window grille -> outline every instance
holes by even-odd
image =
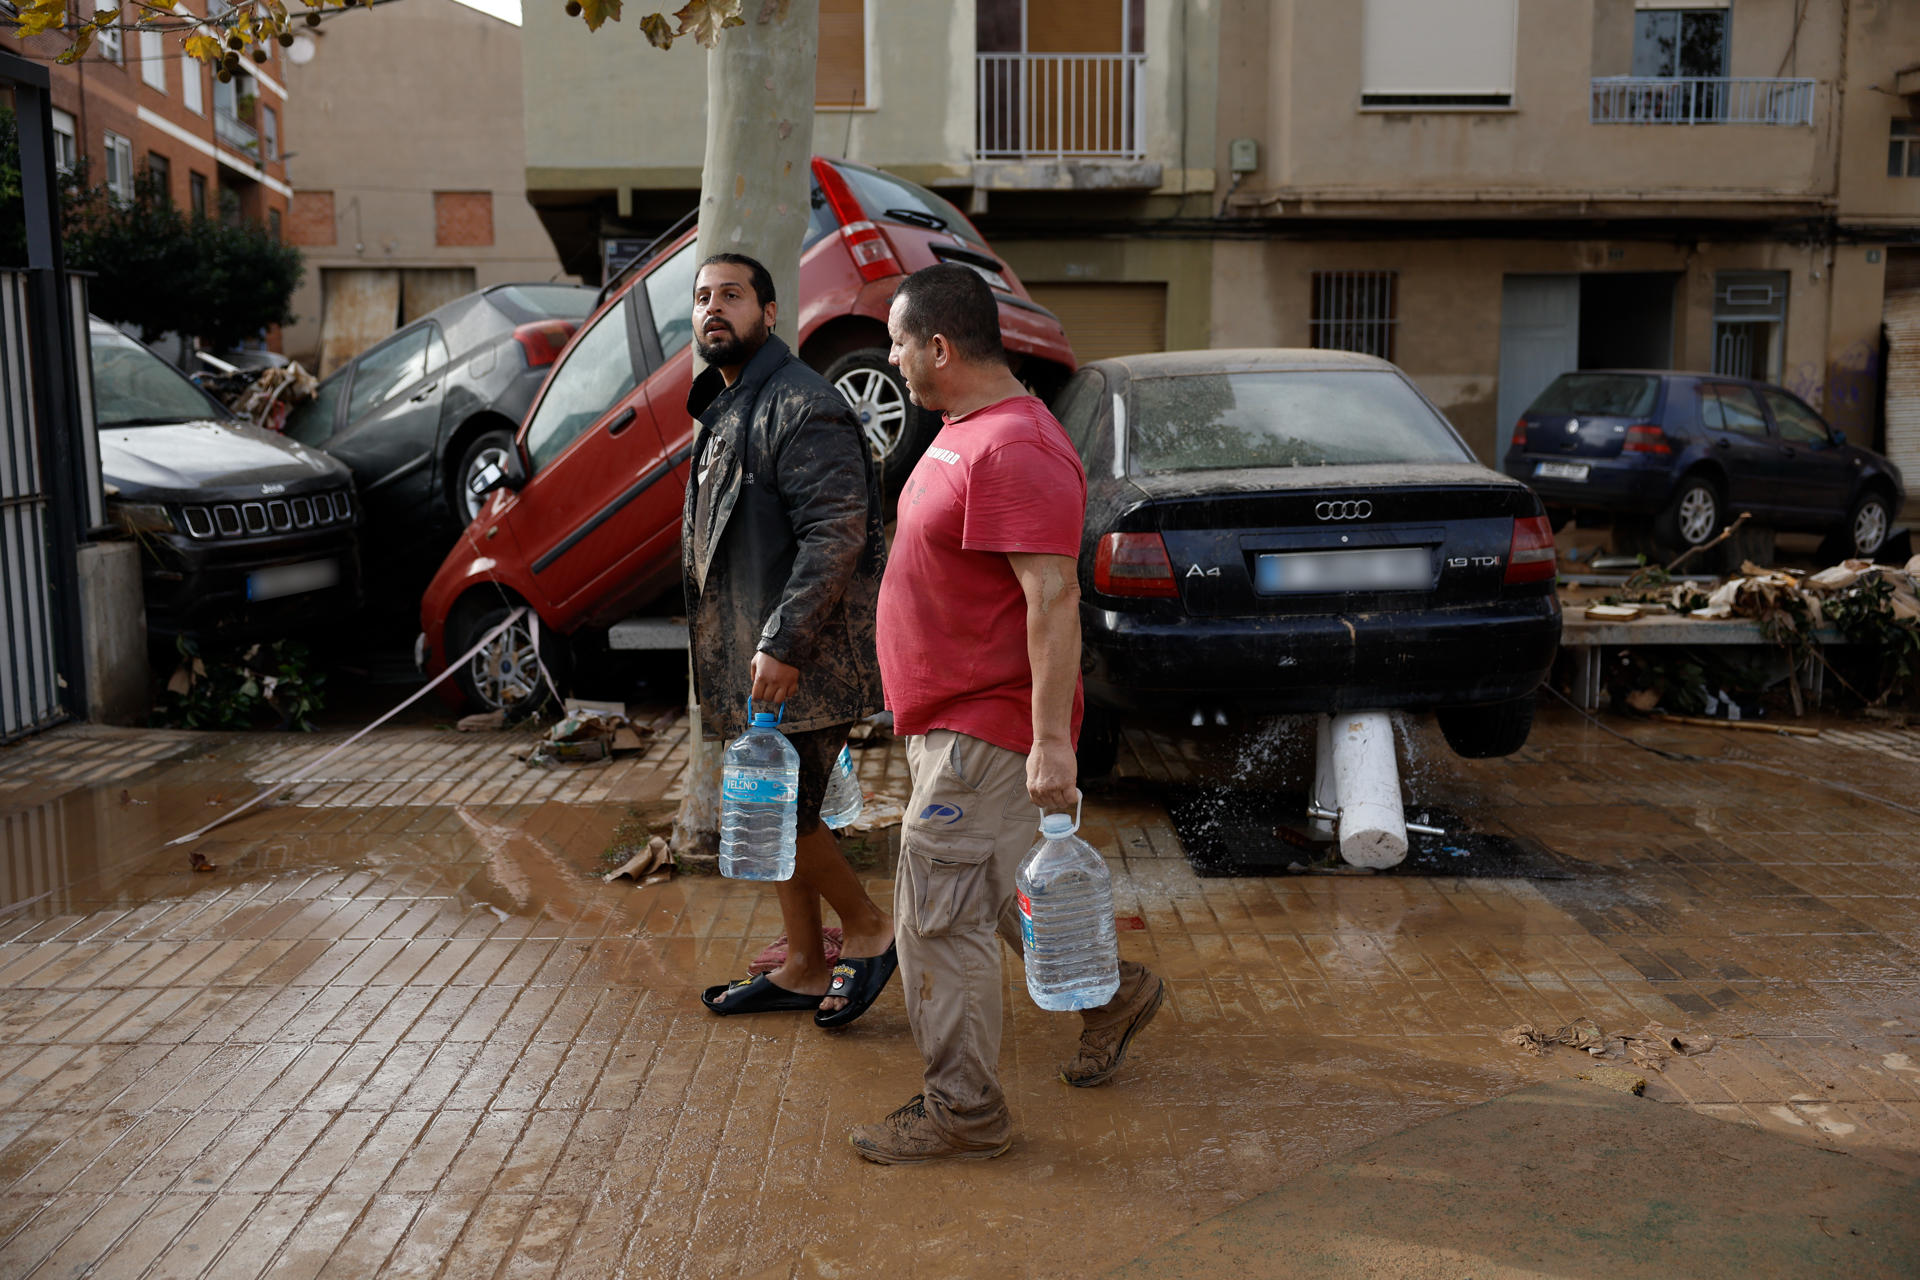
[[[1907,176],[1920,177],[1920,121],[1903,119],[1891,121],[1888,154],[1887,175],[1896,177]]]
[[[1345,350],[1393,360],[1397,322],[1397,271],[1338,271],[1313,273],[1313,306],[1310,324],[1310,345],[1316,348]]]

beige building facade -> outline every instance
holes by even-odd
[[[292,306],[298,318],[284,333],[285,351],[318,373],[328,372],[395,329],[452,298],[495,283],[569,279],[526,196],[519,27],[451,0],[411,0],[405,5],[328,12],[326,22],[311,31],[311,52],[302,63],[289,60],[288,79],[311,107],[290,126],[286,144],[294,190],[287,237],[303,249],[308,270]]]
[[[1583,367],[1703,368],[1762,377],[1795,389],[1859,442],[1883,445],[1904,401],[1883,395],[1907,361],[1920,394],[1920,351],[1904,351],[1901,324],[1920,329],[1920,5],[1892,0],[1045,0],[823,0],[821,82],[814,147],[931,185],[966,209],[1039,299],[1060,313],[1082,358],[1146,349],[1327,344],[1386,354],[1413,376],[1486,461],[1497,461],[1520,411],[1558,372]],[[704,52],[686,43],[661,55],[634,30],[590,32],[557,12],[529,11],[524,48],[528,83],[568,77],[576,94],[528,100],[526,187],[567,263],[586,276],[618,241],[655,232],[696,203],[706,104]],[[1920,475],[1920,404],[1915,405],[1914,469]]]

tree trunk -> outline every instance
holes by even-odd
[[[708,56],[707,132],[696,251],[699,260],[719,251],[745,253],[764,263],[773,278],[779,307],[775,331],[797,349],[799,258],[808,221],[819,0],[747,0],[744,26],[724,30]],[[676,856],[697,861],[718,855],[720,744],[706,741],[690,685],[689,755],[684,798],[671,835]]]

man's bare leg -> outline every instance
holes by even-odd
[[[867,958],[884,953],[893,940],[892,920],[874,903],[839,848],[838,840],[825,824],[797,841],[795,882],[804,881],[811,889],[814,915],[811,935],[817,948],[820,926],[818,899],[824,898],[839,918],[842,930],[841,955],[846,958]],[[822,1012],[835,1012],[847,1004],[845,998],[833,997],[822,1001]],[[827,982],[820,985],[790,989],[825,993]],[[788,918],[791,964],[794,921]],[[789,984],[775,977],[776,983],[784,987]]]
[[[842,955],[855,959],[881,954],[893,940],[891,922],[867,894],[841,852],[832,831],[823,824],[797,840],[795,873],[789,880],[775,883],[788,945],[787,959],[766,977],[783,990],[823,996],[831,983],[831,968],[826,961],[822,938],[821,898],[825,898],[842,921]],[[822,1010],[831,1012],[845,1006],[846,1000],[837,997],[822,1001]]]

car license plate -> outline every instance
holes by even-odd
[[[1588,479],[1589,465],[1581,464],[1543,461],[1536,464],[1534,471],[1535,477],[1560,479],[1579,482],[1583,482]]]
[[[1256,588],[1264,594],[1424,589],[1432,584],[1432,556],[1426,548],[1380,548],[1343,551],[1288,552],[1259,555],[1256,564]]]
[[[337,560],[327,559],[316,561],[262,569],[249,575],[247,581],[247,598],[251,601],[263,601],[327,589],[340,583],[340,572]]]

